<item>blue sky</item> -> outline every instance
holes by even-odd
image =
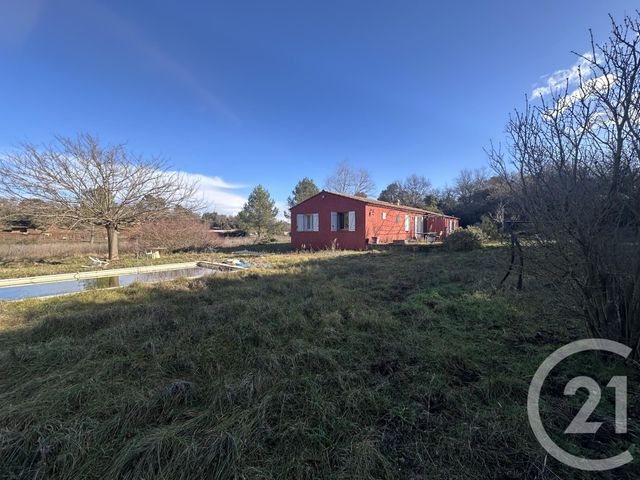
[[[238,210],[251,187],[262,182],[281,205],[299,178],[309,175],[321,186],[340,160],[371,170],[379,190],[395,179],[414,173],[426,175],[438,187],[451,182],[460,169],[481,167],[487,164],[483,149],[491,139],[500,140],[508,113],[523,104],[525,95],[549,83],[549,75],[576,64],[570,50],[587,51],[589,27],[602,40],[608,33],[608,12],[618,18],[637,9],[637,0],[606,1],[584,0],[426,2],[422,1],[192,1],[0,0],[0,150],[24,140],[47,142],[56,134],[94,133],[109,142],[126,142],[134,151],[166,157],[175,168],[199,176],[205,196],[217,210],[229,213]]]

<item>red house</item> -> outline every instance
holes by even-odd
[[[369,244],[391,243],[397,240],[423,239],[426,234],[432,234],[441,239],[459,227],[458,218],[426,210],[394,204],[382,201],[323,190],[319,193],[291,208],[291,242],[295,249],[320,249],[331,248],[360,250],[366,249]]]

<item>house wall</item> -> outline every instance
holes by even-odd
[[[375,243],[374,238],[377,238],[377,243],[390,243],[396,240],[407,240],[415,238],[415,217],[423,218],[421,214],[392,208],[373,205],[366,205],[366,237],[370,243]],[[405,231],[405,215],[409,215],[410,219],[409,224],[409,232]],[[386,219],[383,219],[383,213],[386,213]]]
[[[337,248],[359,250],[366,248],[365,235],[365,204],[359,201],[331,194],[327,192],[323,192],[291,209],[291,244],[296,249],[312,249],[317,250],[331,248],[334,241]],[[347,212],[355,210],[355,231],[331,231],[331,212]],[[319,231],[297,231],[297,214],[313,214],[319,214]]]
[[[428,216],[425,222],[425,232],[434,233],[439,237],[443,238],[453,231],[459,228],[459,218],[433,214]]]
[[[458,228],[458,218],[439,215],[425,215],[408,210],[378,205],[369,205],[361,201],[344,197],[327,192],[322,192],[317,195],[296,206],[291,209],[291,244],[296,249],[310,249],[317,250],[331,248],[361,250],[366,248],[368,243],[390,243],[396,240],[409,240],[415,238],[415,217],[423,218],[423,233],[434,232],[442,238],[448,234],[450,225],[453,229]],[[331,231],[331,213],[355,211],[355,231]],[[297,218],[298,214],[318,214],[318,231],[297,231]],[[409,230],[405,231],[405,215],[409,215]],[[382,217],[386,212],[386,218]],[[449,225],[449,221],[454,222]]]

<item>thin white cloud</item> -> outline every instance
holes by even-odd
[[[593,94],[606,91],[616,81],[616,77],[611,74],[604,75],[584,81],[581,87],[576,89],[565,97],[559,100],[558,107],[562,109],[566,108],[575,102],[583,99]]]
[[[110,30],[113,35],[125,42],[138,52],[143,57],[152,62],[158,70],[173,78],[200,100],[203,106],[224,116],[240,126],[242,120],[228,107],[222,99],[213,92],[208,84],[197,76],[184,64],[165,51],[155,42],[139,27],[104,4],[99,2],[83,3],[81,4],[87,8],[92,8],[97,21],[99,21]]]
[[[21,46],[35,29],[44,9],[44,0],[21,0],[16,2],[10,2],[0,1],[0,48],[15,48]]]
[[[581,77],[587,77],[591,75],[591,71],[589,67],[589,60],[593,59],[592,53],[584,53],[570,68],[558,70],[548,75],[543,76],[544,85],[536,85],[531,94],[533,98],[542,97],[552,93],[561,91],[566,88],[576,86],[579,82]]]
[[[218,176],[209,176],[201,174],[183,173],[183,175],[187,176],[189,180],[198,181],[202,185],[206,186],[206,188],[233,189],[239,189],[246,188],[248,185],[231,183],[227,182]]]
[[[188,182],[193,182],[197,184],[197,199],[202,201],[206,210],[220,213],[228,215],[236,215],[242,208],[247,199],[246,197],[233,191],[244,188],[247,186],[227,182],[218,176],[210,176],[199,174],[181,172],[182,177]]]
[[[558,114],[561,114],[572,105],[577,102],[596,94],[605,92],[616,82],[616,78],[613,74],[610,74],[584,80],[580,86],[572,91],[571,93],[565,96],[558,98],[555,107],[547,111],[547,115],[554,116]]]

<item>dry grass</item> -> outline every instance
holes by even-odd
[[[54,258],[92,254],[96,254],[99,248],[98,245],[92,245],[88,243],[77,243],[79,242],[69,243],[64,242],[56,243],[28,243],[0,244],[0,258],[2,262],[17,261],[41,260],[47,258]]]
[[[525,292],[497,291],[493,288],[509,259],[506,250],[494,248],[462,253],[439,251],[412,254],[399,252],[290,254],[260,257],[274,268],[152,286],[139,286],[54,299],[0,305],[0,478],[260,478],[552,479],[563,478],[633,479],[639,476],[638,464],[598,475],[570,470],[547,457],[531,433],[525,413],[528,382],[543,358],[563,343],[585,336],[581,323],[552,309],[546,288],[531,282]],[[615,453],[638,441],[638,391],[631,388],[630,434],[619,438],[607,430],[571,446],[575,453],[593,456]],[[562,394],[567,372],[559,371],[544,394],[544,417],[549,425],[566,426],[583,400],[570,405]],[[579,365],[605,384],[617,367],[605,359],[588,357]],[[595,419],[611,419],[614,402],[604,397]],[[636,386],[637,372],[628,372]]]
[[[15,243],[0,243],[0,278],[10,278],[87,271],[88,255],[106,258],[106,245],[97,243],[93,245],[87,242],[31,242],[23,244]],[[230,253],[237,249],[248,249],[264,251],[285,251],[291,248],[287,237],[279,238],[280,243],[256,244],[253,238],[243,237],[235,238],[220,238],[216,245],[200,251],[163,251],[160,259],[150,259],[140,251],[137,244],[133,242],[123,242],[120,259],[109,264],[107,268],[118,268],[215,259],[220,255]]]
[[[73,242],[61,241],[54,241],[46,242],[30,242],[0,243],[0,261],[5,262],[36,261],[45,261],[49,259],[58,259],[68,257],[85,256],[89,255],[100,256],[104,256],[107,250],[106,243]],[[135,251],[135,243],[131,242],[122,242],[120,249],[123,254],[132,253]]]

